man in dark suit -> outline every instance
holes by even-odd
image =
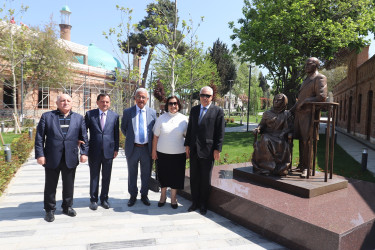
[[[119,118],[118,114],[110,110],[110,98],[108,94],[99,94],[97,97],[97,101],[98,109],[96,109],[86,112],[85,119],[86,127],[89,131],[90,140],[89,141],[89,151],[88,158],[90,170],[90,209],[95,210],[97,209],[99,183],[100,171],[102,171],[102,185],[100,196],[101,206],[106,209],[109,209],[110,205],[108,201],[108,195],[110,183],[113,159],[117,156],[119,148]]]
[[[39,122],[35,139],[35,156],[37,163],[45,167],[44,209],[46,210],[45,220],[49,222],[54,221],[54,213],[56,209],[56,190],[60,173],[62,174],[63,186],[63,199],[62,203],[63,213],[69,216],[76,216],[76,212],[72,207],[73,201],[74,182],[76,169],[79,163],[78,158],[78,148],[77,143],[81,140],[80,149],[80,161],[83,163],[87,161],[88,147],[87,134],[84,120],[82,116],[71,111],[72,105],[72,99],[68,94],[63,94],[57,97],[57,110],[44,113]]]
[[[136,105],[124,110],[121,125],[121,129],[126,138],[125,143],[125,152],[128,168],[128,191],[131,197],[128,202],[129,208],[135,204],[138,191],[137,185],[138,163],[140,163],[141,179],[141,187],[140,191],[141,195],[141,200],[145,205],[149,206],[150,202],[148,198],[148,186],[151,173],[152,159],[151,161],[153,129],[156,117],[156,111],[146,106],[149,97],[146,89],[142,88],[136,89],[135,97]]]
[[[294,137],[299,139],[299,149],[300,163],[299,167],[302,172],[301,177],[305,178],[307,175],[307,169],[310,169],[312,156],[312,147],[308,146],[312,143],[312,134],[309,133],[312,122],[311,120],[312,112],[312,106],[307,104],[310,102],[324,102],[327,97],[327,78],[318,72],[320,64],[319,59],[312,57],[306,60],[305,71],[307,75],[300,88],[298,95],[298,102],[291,108],[291,112],[295,114],[294,125]]]
[[[207,204],[210,190],[211,176],[212,168],[215,160],[219,160],[224,137],[224,129],[225,125],[224,118],[224,114],[222,109],[212,104],[213,92],[212,88],[206,86],[201,89],[200,94],[200,99],[201,105],[196,106],[191,109],[185,142],[187,158],[190,158],[190,181],[192,200],[192,204],[187,211],[195,211],[199,206],[201,215],[207,214]]]

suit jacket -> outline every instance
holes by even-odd
[[[121,128],[122,132],[125,136],[126,137],[125,142],[125,153],[126,157],[130,157],[132,155],[134,147],[134,143],[135,139],[134,129],[136,126],[136,105],[135,105],[130,108],[124,110],[122,119]],[[148,148],[151,155],[152,150],[153,128],[156,118],[156,111],[146,106],[147,133],[148,135]]]
[[[190,113],[188,127],[184,145],[190,147],[190,150],[196,150],[199,157],[202,158],[209,159],[213,158],[213,151],[218,149],[221,153],[224,136],[225,129],[224,114],[223,110],[219,107],[211,104],[209,108],[206,112],[201,121],[200,125],[198,125],[198,121],[200,113],[200,104],[192,108]]]
[[[314,102],[323,102],[326,100],[327,96],[327,78],[323,75],[319,73],[309,78],[306,78],[303,82],[299,90],[298,95],[298,100],[299,102],[303,101],[308,98],[313,97],[315,98]],[[311,106],[309,105],[304,105],[300,108],[302,109],[298,112],[311,112]]]
[[[67,134],[64,136],[61,129],[59,119],[59,113],[55,110],[43,114],[39,122],[35,139],[35,158],[43,157],[47,158],[44,167],[53,169],[58,167],[62,158],[63,151],[65,154],[65,161],[68,168],[75,168],[79,164],[78,155],[78,147],[77,145],[79,139],[86,143],[80,146],[82,156],[88,154],[88,144],[86,128],[83,116],[73,112],[71,114],[71,120]]]
[[[101,152],[103,149],[104,159],[112,159],[114,155],[114,151],[119,151],[119,115],[111,110],[107,110],[106,121],[103,131],[100,124],[100,114],[99,109],[95,109],[90,111],[86,112],[85,119],[86,127],[89,132],[90,137],[89,140],[89,147],[88,156],[90,160],[99,161],[101,157]]]

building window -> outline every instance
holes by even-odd
[[[343,121],[345,121],[346,111],[346,98],[344,101],[344,106],[343,117]]]
[[[361,93],[358,97],[357,108],[357,123],[360,123],[361,115],[362,98],[362,94]]]
[[[340,102],[339,116],[340,122],[342,119],[342,99]]]
[[[14,94],[13,87],[10,86],[9,87],[7,82],[5,82],[3,88],[3,100],[4,108],[14,108],[13,96]]]
[[[38,93],[38,108],[45,109],[49,109],[49,88],[47,87],[40,87]]]
[[[91,93],[90,88],[84,88],[84,108],[88,110],[91,109]]]

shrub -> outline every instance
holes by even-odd
[[[5,162],[5,159],[3,155],[0,156],[0,194],[5,190],[6,186],[22,164],[27,160],[34,145],[34,139],[29,139],[28,133],[23,133],[20,137],[16,139],[11,143],[12,157],[11,162]],[[32,134],[35,135],[35,129]]]
[[[234,123],[234,118],[231,118],[230,121],[232,123]]]

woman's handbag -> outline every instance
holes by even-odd
[[[158,180],[157,167],[157,160],[155,160],[153,165],[155,166],[155,167],[151,169],[151,174],[149,182],[149,190],[153,191],[154,192],[159,192],[160,190],[160,184]],[[153,174],[154,172],[154,176]]]

